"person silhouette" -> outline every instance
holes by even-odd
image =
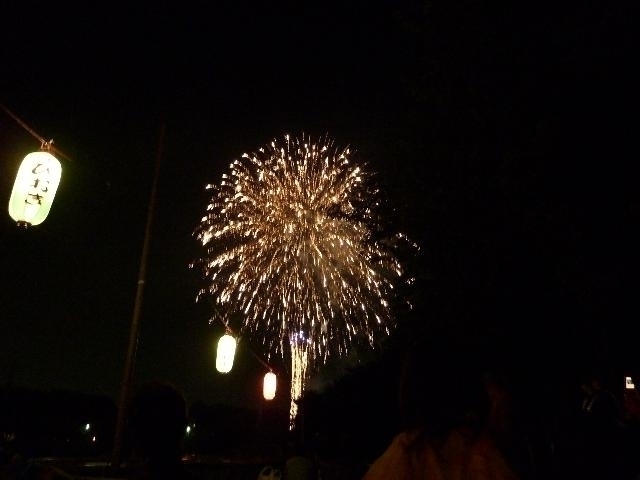
[[[300,439],[295,439],[290,447],[290,454],[285,461],[284,470],[284,480],[313,480],[317,478],[316,467],[304,441]]]
[[[589,372],[581,385],[583,396],[581,407],[581,424],[580,435],[582,440],[580,466],[583,471],[581,477],[586,478],[622,478],[621,473],[624,465],[623,452],[623,444],[625,427],[620,403],[608,384],[608,375],[599,367]]]
[[[486,428],[489,410],[489,402],[480,371],[467,361],[469,353],[464,351],[466,347],[456,348],[455,342],[445,345],[443,341],[438,345],[421,341],[414,344],[407,353],[400,376],[399,393],[399,405],[403,420],[403,430],[396,435],[383,453],[369,467],[362,480],[412,480],[416,479],[479,480],[518,480],[518,476],[510,466]]]
[[[144,384],[132,399],[129,422],[132,442],[132,454],[133,458],[131,478],[138,480],[156,480],[169,479],[178,480],[195,478],[184,466],[181,459],[182,443],[187,423],[187,411],[185,399],[178,389],[169,384],[155,381]]]

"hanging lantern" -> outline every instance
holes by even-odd
[[[218,342],[216,362],[216,369],[222,373],[227,373],[232,369],[236,346],[236,339],[227,333],[220,338]]]
[[[9,214],[20,226],[37,225],[43,222],[49,213],[61,176],[61,166],[59,161],[47,151],[37,151],[29,154],[24,158],[18,171],[9,203]]]
[[[273,372],[269,372],[264,375],[263,391],[263,395],[266,400],[271,400],[275,397],[277,380],[276,376]]]

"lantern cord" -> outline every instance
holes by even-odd
[[[71,161],[69,157],[59,150],[52,146],[53,140],[46,140],[40,136],[23,121],[16,115],[4,105],[0,103],[0,107],[12,118],[23,128],[41,143],[41,148],[44,150],[48,150],[52,151],[62,158],[66,160]]]
[[[257,360],[267,369],[271,372],[273,372],[273,370],[270,365],[269,365],[257,354],[250,348],[249,349],[250,351]]]

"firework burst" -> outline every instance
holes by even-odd
[[[380,224],[377,217],[378,191],[372,187],[370,175],[350,160],[350,150],[336,148],[333,141],[327,139],[314,143],[309,138],[295,139],[285,136],[283,141],[274,141],[267,147],[233,162],[219,185],[208,185],[214,194],[196,234],[207,250],[201,262],[207,285],[197,296],[212,295],[223,314],[225,324],[234,312],[241,317],[240,334],[259,338],[270,355],[291,356],[292,404],[291,421],[295,416],[294,400],[300,397],[310,374],[330,357],[345,355],[352,346],[364,340],[373,346],[380,336],[388,334],[394,323],[391,307],[395,284],[402,274],[402,268],[389,243],[378,240],[376,233]]]

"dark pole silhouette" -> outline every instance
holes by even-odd
[[[154,177],[149,200],[146,226],[137,284],[137,288],[130,330],[128,346],[123,375],[114,441],[111,463],[111,468],[117,468],[121,465],[125,426],[132,382],[134,373],[140,323],[140,317],[145,281],[149,249],[159,176],[165,132],[165,126],[164,121],[161,125],[157,151]]]

